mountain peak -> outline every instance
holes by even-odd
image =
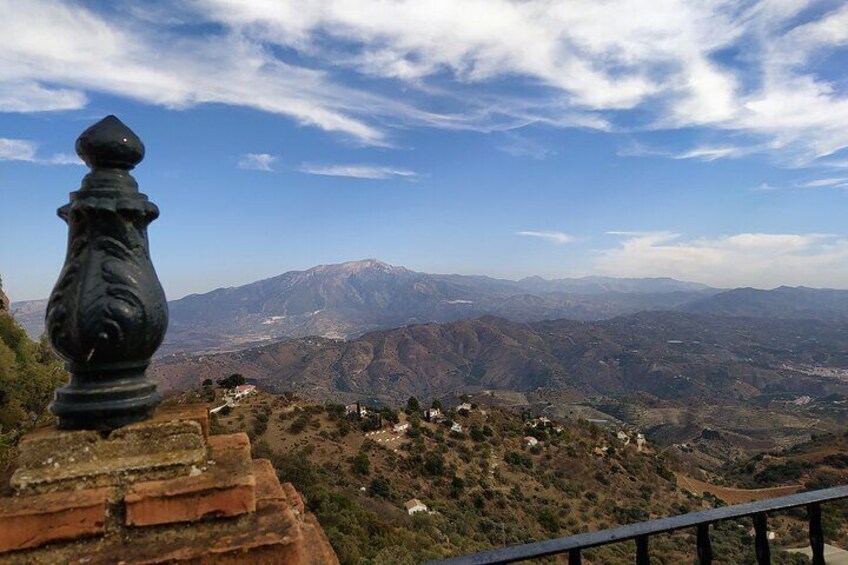
[[[321,265],[314,267],[308,271],[315,274],[328,274],[332,273],[341,274],[353,274],[368,271],[380,271],[390,273],[402,273],[409,272],[406,268],[389,264],[374,258],[366,259],[335,264]]]

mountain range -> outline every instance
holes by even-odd
[[[421,323],[444,322],[494,315],[518,322],[565,318],[583,321],[601,320],[643,311],[678,311],[739,316],[848,320],[848,291],[780,287],[771,291],[740,289],[726,291],[699,284],[666,278],[630,279],[595,277],[547,280],[536,276],[515,281],[479,276],[426,274],[371,259],[289,272],[250,284],[195,294],[169,302],[170,326],[160,354],[230,350],[263,344],[282,339],[312,336],[339,339],[353,338],[371,331]],[[12,312],[34,337],[42,332],[46,300],[12,303]]]
[[[492,316],[443,324],[422,324],[369,333],[350,341],[312,337],[289,340],[239,351],[204,355],[174,355],[156,360],[149,373],[166,389],[195,387],[203,380],[239,373],[273,391],[294,391],[315,399],[371,399],[396,403],[414,395],[424,398],[484,390],[534,391],[541,388],[572,393],[572,398],[617,397],[642,392],[658,399],[729,401],[751,398],[766,392],[790,391],[800,394],[848,393],[848,388],[838,380],[806,371],[805,367],[848,369],[848,328],[845,324],[819,321],[788,321],[707,316],[672,312],[647,312],[603,321],[587,322],[564,320],[521,323]]]

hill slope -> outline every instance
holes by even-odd
[[[595,322],[561,320],[523,324],[492,317],[441,324],[424,324],[371,333],[349,341],[305,338],[235,352],[198,356],[178,355],[157,360],[150,372],[167,389],[196,386],[201,380],[238,372],[275,390],[291,390],[321,399],[372,398],[397,402],[412,394],[435,398],[461,390],[500,390],[531,391],[539,387],[573,391],[579,395],[619,396],[639,391],[667,399],[751,398],[765,391],[789,390],[811,394],[845,390],[839,380],[815,374],[804,367],[848,368],[848,325],[819,322],[777,322],[753,319],[705,317],[687,314],[654,312]]]

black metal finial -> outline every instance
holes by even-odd
[[[114,115],[109,115],[90,127],[81,134],[76,142],[76,152],[83,161],[92,168],[114,168],[126,170],[131,170],[143,159],[145,150],[144,146],[140,138]]]
[[[59,214],[69,225],[68,249],[64,266],[48,303],[46,326],[51,343],[64,360],[71,375],[69,384],[57,390],[50,410],[58,417],[60,427],[68,429],[111,429],[148,418],[161,399],[155,385],[144,376],[151,358],[161,343],[167,327],[167,306],[164,294],[150,259],[146,228],[159,214],[158,208],[137,190],[136,180],[128,172],[144,157],[144,147],[140,139],[116,117],[109,116],[84,131],[76,143],[77,152],[92,170],[84,179],[80,190],[71,194],[70,203],[59,209]]]

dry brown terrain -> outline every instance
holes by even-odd
[[[737,504],[754,501],[768,499],[795,493],[802,489],[803,485],[794,485],[754,489],[744,489],[714,485],[676,472],[678,484],[681,488],[699,496],[708,493],[730,504]]]

